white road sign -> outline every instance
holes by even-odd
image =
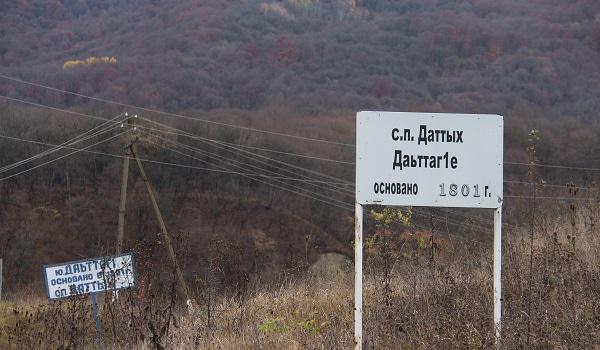
[[[497,208],[502,205],[503,183],[503,117],[498,115],[380,112],[358,112],[357,118],[356,183],[356,201],[360,204],[373,204],[407,206]]]
[[[135,275],[133,255],[129,253],[113,257],[102,257],[51,265],[44,266],[47,290],[49,299],[59,299],[76,295],[80,295],[114,290],[132,287],[135,285]]]

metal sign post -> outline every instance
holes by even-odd
[[[500,349],[501,329],[501,319],[502,315],[501,308],[502,295],[501,290],[501,276],[502,254],[502,207],[500,206],[494,210],[494,240],[493,275],[494,305],[494,316],[495,336],[496,346]]]
[[[376,112],[358,112],[356,122],[356,188],[355,231],[355,299],[354,320],[355,350],[362,350],[363,334],[362,330],[363,302],[363,205],[481,208],[494,209],[494,264],[493,269],[494,331],[497,347],[501,343],[501,264],[503,181],[503,117],[498,115]]]
[[[102,350],[104,349],[101,329],[101,322],[100,318],[98,314],[98,309],[96,297],[96,293],[91,293],[90,296],[91,296],[92,308],[92,314],[95,324],[95,328],[98,346],[98,350]]]
[[[358,350],[362,349],[362,317],[363,285],[363,226],[363,208],[361,204],[356,203],[355,208],[355,274],[354,319],[355,319],[354,326],[355,349]]]

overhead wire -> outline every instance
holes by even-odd
[[[260,177],[261,175],[254,173],[244,173],[233,171],[225,171],[181,164],[158,161],[150,159],[139,158],[142,162],[186,168],[210,171],[239,175],[249,177],[256,176]],[[352,212],[354,209],[352,205],[348,203],[331,203],[327,200],[320,199],[302,192],[292,190],[288,188],[267,182],[266,184],[282,190],[324,203],[331,205],[337,208],[347,210]],[[118,158],[126,158],[126,156],[97,151],[91,151],[88,149],[98,144],[102,143],[126,133],[124,131],[110,138],[84,148],[76,148],[68,146],[63,148],[74,150],[74,151],[59,158],[61,159],[76,153],[81,152]],[[0,138],[5,138],[13,140],[50,146],[58,146],[53,144],[2,135],[0,135]],[[458,238],[467,241],[483,244],[481,241],[472,240],[456,235],[452,235]],[[470,226],[456,222],[450,222],[455,225],[470,228]],[[434,216],[434,220],[446,222],[445,218]],[[37,166],[36,168],[59,160],[58,158]],[[427,230],[425,227],[415,223],[412,223],[413,226]],[[418,213],[423,217],[427,217],[427,214]],[[293,180],[289,178],[281,177],[282,179]],[[265,176],[267,179],[276,177]],[[306,179],[295,179],[304,181]],[[258,179],[259,182],[265,182]],[[30,168],[28,171],[34,170]]]
[[[282,180],[276,179],[270,179],[273,180],[296,189],[302,191],[304,191],[316,197],[318,197],[326,201],[333,201],[339,204],[350,205],[352,204],[344,202],[328,196],[296,186],[295,185],[287,184]],[[158,147],[171,151],[178,154],[186,156],[190,158],[204,162],[204,160],[189,154],[184,153],[161,145],[157,144]],[[240,165],[234,163],[230,161],[225,160],[225,162],[239,169],[246,169],[244,166]],[[223,158],[216,155],[212,155],[213,158],[223,160]],[[228,169],[222,166],[214,165],[222,169]],[[319,184],[309,183],[313,185],[317,186]],[[252,166],[246,165],[250,167],[252,168]]]
[[[265,148],[240,144],[229,143],[222,141],[224,144],[235,145],[239,147],[255,150],[267,152],[284,155],[314,160],[329,162],[347,165],[354,165],[357,163],[348,161],[343,161],[335,159],[313,156],[302,154],[291,152],[281,151]]]
[[[340,160],[314,156],[291,152],[280,151],[267,148],[258,147],[227,142],[223,141],[218,141],[224,144],[272,153],[285,155],[315,160],[348,165],[354,165],[355,162],[342,161]],[[46,105],[2,95],[0,97],[15,102],[17,102],[32,106],[66,113],[82,117],[90,118],[98,120],[108,120],[104,118],[98,117],[92,115]],[[160,131],[164,133],[168,133],[186,137],[190,137],[183,133],[156,129],[143,126],[139,126],[140,128],[144,128],[148,130]],[[161,124],[165,127],[176,130],[176,128],[163,124]]]
[[[46,105],[39,104],[28,101],[17,99],[12,98],[5,96],[0,96],[6,98],[10,100],[28,104],[38,107],[43,108],[47,108],[52,110],[56,110],[81,116],[89,117],[94,119],[107,120],[103,118],[100,118],[85,114],[48,106]],[[349,184],[344,184],[340,182],[327,181],[311,180],[307,180],[304,182],[311,183],[326,183],[333,186],[340,185],[347,185]],[[291,179],[294,181],[302,181],[299,179]],[[162,131],[158,129],[154,129],[152,130]],[[210,140],[213,141],[219,142],[216,140]],[[144,128],[142,125],[140,128]],[[326,174],[323,175],[327,176]],[[270,158],[265,158],[268,159]]]
[[[86,141],[92,138],[100,135],[110,130],[118,128],[112,125],[106,125],[113,122],[123,114],[121,114],[93,128],[88,130],[83,133],[76,136],[58,145],[37,154],[24,159],[2,167],[0,167],[0,173],[8,171],[21,166],[25,164],[50,155],[59,151],[65,147],[76,144],[80,142]]]
[[[580,167],[561,165],[546,164],[536,163],[527,163],[519,162],[505,161],[504,164],[515,165],[527,166],[542,167],[548,168],[565,169],[575,170],[586,171],[600,171],[600,168],[588,167]]]
[[[144,111],[158,114],[173,117],[225,127],[234,128],[242,130],[266,134],[291,138],[306,141],[323,143],[355,148],[355,145],[347,143],[297,135],[280,132],[249,127],[233,124],[215,121],[207,119],[187,116],[175,113],[166,112],[160,110],[142,107],[107,99],[95,97],[58,88],[13,77],[2,74],[0,74],[0,78],[16,82],[49,90],[100,102]]]
[[[543,196],[536,196],[535,199],[546,200],[567,201],[596,201],[600,202],[600,198],[586,197],[565,197]],[[503,197],[505,198],[520,199],[532,199],[532,197],[528,196],[523,196],[507,195]]]
[[[346,188],[347,183],[334,180],[319,180],[314,178],[283,167],[275,167],[274,165],[260,159],[253,158],[251,155],[235,153],[235,149],[233,150],[216,146],[218,148],[223,149],[236,155],[263,165],[265,167],[244,163],[240,161],[221,156],[215,153],[199,149],[199,148],[190,146],[182,143],[175,142],[173,143],[194,152],[198,152],[206,155],[210,157],[217,158],[224,162],[235,162],[238,164],[246,165],[255,169],[265,171],[274,174],[279,174],[275,171],[264,167],[275,168],[280,171],[309,180],[306,182],[311,182],[317,184],[327,184],[330,186],[326,187],[321,185],[317,186],[321,189],[337,192],[342,192],[348,195],[354,195],[354,191]],[[173,142],[173,141],[162,138],[160,138],[169,142]]]
[[[348,203],[332,203],[328,200],[324,200],[321,198],[317,198],[308,194],[293,190],[282,186],[274,185],[271,183],[267,183],[267,184],[286,191],[292,193],[332,205],[338,208],[352,211],[355,209]],[[96,144],[80,149],[68,146],[64,147],[66,149],[72,149],[76,152],[72,152],[62,157],[63,158],[78,152],[83,152],[121,158],[125,158],[125,156],[117,155],[104,152],[92,151],[86,149],[92,147]],[[141,158],[140,160],[144,162],[154,163],[196,169],[214,171],[214,169],[202,168],[173,163],[164,162]],[[21,141],[52,146],[52,144],[36,141],[28,140],[2,135],[0,135],[1,138],[6,138]],[[250,173],[245,173],[230,171],[221,171],[223,172],[246,176],[260,176],[260,174]],[[455,222],[450,222],[453,224],[466,227],[470,226]],[[446,219],[435,216],[433,219],[443,221]],[[60,159],[56,159],[44,164],[40,164],[39,166],[45,165]],[[123,132],[114,136],[113,138],[123,134]],[[268,180],[276,177],[266,177]],[[108,139],[99,142],[104,142],[108,141]],[[303,179],[295,179],[298,180],[305,180]]]
[[[50,106],[3,95],[0,95],[0,97],[11,101],[18,102],[41,108],[44,108],[93,119],[104,121],[109,119],[99,117],[92,115],[64,109]],[[354,164],[353,162],[349,162],[319,157],[314,157],[306,155],[289,152],[284,152],[270,149],[238,144],[237,146],[245,148],[277,153],[293,156],[302,157],[345,164]],[[577,167],[561,165],[516,162],[508,161],[504,161],[504,164],[528,166],[545,167],[565,169],[579,170],[600,171],[600,168],[584,167]],[[34,84],[39,87],[46,88],[60,92],[71,93],[67,91],[29,82],[24,81],[15,78],[15,79],[28,84]],[[96,99],[82,94],[72,93],[82,97]],[[153,121],[152,122],[163,125],[168,128],[177,129],[173,127]],[[11,80],[11,77],[0,75],[0,77]],[[127,107],[143,109],[139,107],[127,105]],[[174,133],[183,136],[192,136],[178,133]],[[548,184],[545,186],[563,186],[561,185],[552,185]],[[162,131],[168,133],[173,133],[168,131]],[[150,129],[154,130],[158,131],[158,129]],[[225,144],[234,145],[230,143]],[[148,110],[152,112],[154,110]],[[219,141],[224,143],[224,141]]]
[[[279,175],[277,172],[257,165],[244,163],[240,161],[221,156],[213,152],[206,151],[201,149],[155,135],[148,135],[151,137],[155,137],[165,142],[169,142],[176,146],[179,146],[192,152],[199,153],[226,163],[234,163],[247,166],[256,170],[263,171],[273,174]],[[345,185],[342,183],[330,181],[325,181],[305,176],[296,172],[287,171],[289,173],[309,180],[308,183],[313,183],[313,186],[330,191],[339,191],[340,188],[335,185]],[[273,167],[273,165],[263,161],[250,158],[251,159],[266,166]],[[320,184],[326,184],[330,185],[328,187],[324,187]],[[205,162],[206,164],[206,161],[202,159],[196,159]],[[349,191],[352,196],[354,191]],[[278,169],[285,171],[288,169]],[[249,158],[248,156],[242,155],[245,157]],[[344,190],[344,187],[340,189]],[[226,149],[227,151],[231,150]]]
[[[3,181],[25,173],[27,173],[38,168],[55,162],[90,148],[106,142],[111,140],[123,134],[124,132],[118,134],[102,140],[78,150],[74,151],[53,159],[37,165],[16,173],[0,178],[0,181]]]
[[[453,225],[462,226],[466,227],[473,228],[477,231],[486,233],[487,229],[481,226],[473,224],[465,224],[451,220],[447,218],[438,217],[437,215],[433,215],[433,218],[438,221],[442,221]],[[187,156],[200,161],[206,162],[205,160],[194,157],[188,154],[183,153],[169,148],[165,148],[182,155]],[[170,140],[154,135],[149,134],[149,136],[158,138],[166,142],[172,143],[177,145],[178,143],[175,141]],[[414,210],[415,215],[425,217],[429,217],[429,215],[422,213],[417,210]],[[198,149],[192,148],[187,148],[188,150],[197,151],[201,151],[201,154],[207,154],[207,153]],[[220,159],[223,160],[223,157],[216,156]],[[187,145],[178,144],[181,146],[185,146]],[[239,164],[243,164],[244,163],[236,162]],[[314,191],[313,194],[318,195]],[[330,197],[326,199],[331,200]],[[346,203],[350,206],[352,204]],[[263,169],[257,169],[260,170],[265,170]],[[161,147],[160,145],[157,146]]]
[[[293,181],[310,182],[318,182],[318,180],[310,180],[285,177],[271,176],[266,176],[255,173],[246,173],[234,171],[217,171],[219,172],[240,175],[264,177],[268,179],[280,179]],[[483,232],[487,230],[481,226],[470,224],[465,224],[434,215],[433,216],[434,220],[459,226],[466,227],[473,227],[477,229],[477,231]],[[184,165],[175,163],[162,162],[148,159],[142,159],[142,161],[147,162],[195,169],[209,171],[215,171],[214,169]],[[105,155],[122,158],[122,156],[101,152],[85,151],[89,153]],[[415,209],[416,215],[428,218],[428,214],[420,213]],[[23,141],[54,146],[54,145],[28,140]],[[343,209],[353,210],[350,204],[342,203],[346,205]],[[0,135],[0,137],[18,140],[23,140],[21,139]],[[74,149],[78,151],[83,151],[85,150],[69,147],[63,147],[66,149]],[[468,219],[476,219],[472,216],[460,215]],[[299,192],[291,190],[292,193],[297,193]],[[323,202],[322,198],[319,198],[321,202]],[[521,197],[525,199],[529,197]],[[453,214],[459,215],[457,212]],[[277,186],[275,187],[282,188]]]
[[[293,178],[281,176],[266,176],[249,173],[245,173],[233,171],[224,171],[206,167],[200,167],[168,162],[158,161],[150,159],[138,158],[143,162],[176,167],[200,170],[214,172],[238,175],[245,175],[258,176],[268,178],[284,179],[290,181],[307,182],[311,182],[311,180],[297,178]],[[65,146],[64,149],[75,150],[79,152],[112,157],[117,158],[132,158],[126,156],[110,153],[98,151],[90,151],[90,150]],[[0,135],[0,138],[11,140],[47,146],[56,146],[58,145],[49,143],[31,140],[5,135]]]
[[[147,108],[119,102],[112,100],[95,97],[58,88],[17,78],[2,74],[0,74],[0,78],[53,91],[80,97],[95,101],[136,109],[158,114],[217,125],[245,130],[270,134],[280,136],[282,136],[310,141],[341,145],[355,148],[357,146],[352,144],[328,140],[306,137],[285,133],[247,127],[200,118],[192,117],[179,114],[162,111],[155,109]],[[532,163],[505,161],[503,164],[553,168],[589,171],[600,171],[600,168],[588,167],[580,167],[560,165]],[[6,96],[0,96],[4,98],[16,101],[24,102],[24,101]],[[25,101],[27,104],[42,106],[41,104]],[[45,108],[54,108],[47,106]]]
[[[182,130],[141,116],[140,119],[159,125],[166,129],[159,129],[142,126],[138,128],[154,131],[195,139],[201,138],[207,141],[219,142],[220,144],[238,147],[255,150],[278,154],[302,158],[348,165],[355,165],[355,162],[344,161],[330,158],[320,157],[297,153],[276,150],[268,148],[259,147],[235,143],[212,139],[211,138],[198,136]],[[175,131],[169,131],[171,130],[177,130]]]
[[[335,182],[312,179],[307,177],[297,178],[291,178],[286,176],[282,176],[276,172],[271,170],[250,164],[247,164],[237,160],[221,156],[213,152],[206,151],[198,148],[188,146],[188,145],[169,140],[162,138],[156,137],[170,143],[176,147],[178,146],[186,150],[201,154],[213,159],[215,159],[225,164],[232,164],[239,168],[244,169],[244,166],[260,171],[264,171],[273,174],[264,177],[277,179],[292,180],[297,180],[301,182],[321,184],[340,184]],[[195,157],[185,153],[166,147],[159,145],[156,146],[176,153],[202,162],[208,164],[212,164],[210,161]],[[261,175],[263,174],[256,173],[256,175]]]
[[[106,120],[106,119],[53,107],[13,98],[6,96],[0,96],[9,100],[28,104],[43,108],[47,108],[77,115],[89,117],[101,120]],[[521,163],[506,161],[505,164],[524,165],[530,165],[555,168],[581,170],[600,170],[600,168],[596,168],[574,167],[558,165]],[[48,89],[71,94],[103,102],[113,103],[116,101],[104,101],[100,99],[46,86],[17,79],[20,82]],[[189,117],[135,106],[126,104],[116,103],[120,105],[156,113],[182,117],[192,119],[198,121],[204,121],[197,118]],[[317,159],[321,157],[314,157],[286,152],[279,153],[292,156],[307,157],[305,158],[352,164],[352,162],[346,162],[328,159]],[[278,153],[279,151],[244,145],[237,145],[237,147],[260,150],[263,151],[274,151],[274,153]],[[552,199],[563,200],[572,199],[574,198],[558,197],[537,197],[541,199]],[[528,198],[524,196],[505,196],[508,198]],[[546,187],[563,187],[563,185],[557,185],[547,184]],[[0,77],[7,78],[11,81],[10,77],[0,75]],[[515,181],[507,181],[507,183],[519,183]],[[582,200],[593,200],[593,198],[589,198],[587,199],[579,199]],[[287,136],[298,136],[296,135],[284,134]],[[348,144],[347,145],[355,147],[354,145]],[[226,126],[236,126],[227,124]],[[165,126],[169,128],[174,128],[169,126]],[[351,185],[349,182],[345,185]]]
[[[280,178],[256,173],[247,173],[232,171],[224,166],[213,165],[221,169],[221,172],[226,173],[239,175],[264,184],[295,194],[343,209],[353,210],[352,206],[348,203],[336,200],[329,197],[323,197],[319,194],[311,191],[306,190],[296,186],[284,183],[285,186],[281,186],[267,181],[268,180],[274,180],[281,183],[281,180],[289,180],[284,177]],[[191,155],[180,152],[161,145],[157,145],[158,147],[195,159],[202,160]],[[198,167],[189,167],[193,169]],[[293,189],[301,189],[298,191]]]
[[[344,192],[348,195],[354,195],[353,191],[346,188],[351,183],[344,183],[340,182],[345,180],[309,169],[273,159],[240,149],[234,146],[223,145],[218,141],[190,134],[182,131],[187,136],[206,144],[258,163],[270,168],[275,168],[279,171],[285,172],[294,176],[309,179],[308,183],[317,188],[318,183],[326,183],[322,180],[316,180],[312,177],[303,174],[297,170],[302,170],[308,173],[323,177],[325,179],[329,179],[328,186],[325,190],[330,191],[335,190],[340,192]],[[201,152],[206,154],[206,151],[183,144],[180,145],[194,152]],[[224,158],[211,152],[211,157]],[[141,117],[141,119],[151,122],[154,121]],[[269,162],[273,162],[283,166],[276,166]],[[262,170],[273,173],[273,171],[262,168]],[[160,133],[160,129],[152,129]],[[288,169],[284,166],[287,166],[296,170]],[[257,169],[255,164],[250,166]],[[144,129],[143,125],[140,129]],[[171,139],[167,141],[173,142]],[[155,122],[156,123],[160,125],[161,123]],[[160,138],[164,140],[168,139]]]
[[[505,180],[504,183],[514,184],[531,185],[537,185],[542,188],[546,187],[553,188],[576,188],[579,190],[590,190],[595,189],[594,187],[590,187],[582,186],[574,184],[569,185],[569,184],[564,185],[554,184],[543,182],[527,182],[523,181]]]
[[[239,152],[243,153],[252,157],[260,158],[265,160],[270,161],[299,170],[301,170],[311,174],[324,177],[342,182],[345,182],[350,185],[352,184],[349,180],[344,179],[303,167],[299,166],[275,159],[261,155],[253,153],[235,146],[225,144],[221,141],[216,140],[196,135],[190,133],[144,117],[140,116],[139,119],[164,127],[173,129],[178,131],[183,134],[187,137],[206,143],[207,142],[215,144],[229,149],[233,149]],[[155,129],[155,131],[162,131],[159,129]]]
[[[109,120],[106,118],[99,117],[92,115],[88,114],[69,110],[50,106],[43,104],[33,102],[3,95],[0,95],[0,98],[15,102],[21,103],[39,108],[43,108],[56,111],[87,118],[92,119],[103,121]]]
[[[479,218],[476,218],[471,216],[461,215],[466,218],[474,221],[483,222],[483,220]],[[479,230],[479,231],[486,230],[486,229],[478,225],[472,223],[467,225],[475,228]],[[441,220],[446,221],[455,225],[461,225],[461,224],[455,221],[444,219],[436,218],[436,220]],[[156,129],[150,128],[150,130],[158,131],[162,131],[160,129]],[[176,133],[175,134],[180,135],[191,136],[187,134]],[[146,121],[155,122],[145,118],[142,118],[148,120]],[[162,126],[164,126],[170,128],[170,127],[163,124]],[[492,221],[486,221],[486,223],[490,223]],[[505,182],[511,183],[511,181],[507,181]],[[161,124],[161,123],[156,122],[156,123]],[[516,181],[512,183],[517,183]],[[348,185],[352,186],[351,184]],[[352,193],[353,195],[353,192],[349,192]],[[194,136],[191,137],[194,138]]]

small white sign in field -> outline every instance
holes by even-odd
[[[357,119],[356,185],[356,201],[360,204],[371,204],[409,206],[495,208],[502,206],[503,193],[503,116],[494,115],[384,112],[358,112]]]
[[[129,253],[113,257],[102,257],[51,265],[44,266],[48,298],[51,300],[64,298],[77,295],[92,294],[132,287],[135,285],[135,275],[133,255]]]

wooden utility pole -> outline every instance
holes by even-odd
[[[147,191],[162,233],[169,256],[175,270],[177,283],[186,300],[189,309],[191,309],[191,297],[177,260],[175,252],[172,245],[172,240],[168,232],[161,212],[155,197],[154,191],[145,172],[143,165],[139,158],[137,156],[136,143],[137,139],[133,133],[135,128],[130,128],[131,137],[133,141],[130,146],[130,150],[131,156],[135,159]]]
[[[3,264],[3,260],[4,259],[0,258],[0,302],[2,299],[2,282],[3,270],[2,272]]]
[[[130,131],[128,135],[128,142],[125,148],[122,177],[121,189],[121,193],[119,206],[118,221],[118,229],[116,247],[116,254],[118,255],[122,253],[123,242],[124,238],[124,224],[126,204],[127,188],[128,184],[129,168],[130,152],[131,146],[135,141],[133,131],[134,124],[134,120],[128,117],[127,122],[127,126]],[[126,112],[125,117],[129,116]]]

